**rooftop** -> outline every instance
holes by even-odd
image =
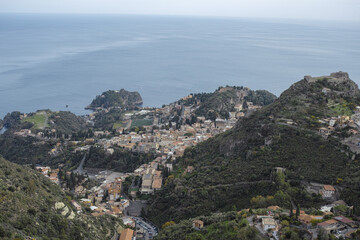
[[[324,190],[329,191],[335,191],[335,188],[331,185],[325,185],[323,186]]]
[[[338,216],[333,218],[343,223],[351,223],[354,221],[350,219],[343,216]]]

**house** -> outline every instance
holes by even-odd
[[[114,149],[113,148],[109,148],[105,151],[109,154],[112,155],[114,153]]]
[[[322,91],[322,93],[326,94],[332,91],[330,90],[332,89],[327,88],[323,88]]]
[[[99,208],[95,206],[90,206],[90,210],[93,211],[97,210]],[[100,212],[101,212],[101,211],[100,210]]]
[[[323,230],[327,233],[329,234],[332,233],[337,232],[335,231],[342,227],[337,220],[333,219],[330,219],[330,220],[320,223],[317,224],[318,228]]]
[[[159,178],[159,176],[155,176],[154,179],[153,183],[152,184],[152,189],[156,190],[160,190],[162,185],[162,179],[161,175]]]
[[[121,233],[119,240],[131,240],[133,239],[134,231],[131,229],[128,228],[124,229]]]
[[[335,128],[330,126],[329,125],[326,129],[325,127],[319,128],[319,133],[326,136],[332,135],[330,134],[335,131]]]
[[[185,169],[185,173],[192,173],[194,169],[194,167],[192,166],[187,166],[186,171]]]
[[[142,178],[142,182],[141,191],[142,194],[146,194],[153,193],[153,189],[150,187],[152,187],[153,175],[151,174],[144,174]]]
[[[270,206],[266,208],[272,211],[276,211],[282,208],[278,207],[280,206]]]
[[[72,205],[73,205],[78,212],[81,211],[81,205],[74,200],[71,200]]]
[[[243,108],[243,104],[236,104],[234,107],[237,112],[240,112]]]
[[[203,228],[204,226],[204,222],[200,220],[193,220],[193,228],[197,230],[199,230]]]
[[[336,123],[337,119],[331,119],[329,122],[329,126],[334,127]]]
[[[347,226],[354,228],[356,228],[357,227],[354,221],[350,219],[343,216],[338,216],[333,218],[342,224],[342,225]]]
[[[300,210],[299,214],[302,215],[300,214],[304,214],[306,213],[302,210]],[[294,208],[292,212],[294,213],[292,214],[296,214],[296,210]]]
[[[277,224],[274,218],[270,217],[265,217],[263,218],[262,219],[262,226],[264,230],[264,231],[268,231],[270,229],[277,229]]]
[[[335,188],[331,185],[324,185],[322,189],[321,191],[320,189],[320,193],[323,197],[324,198],[331,198],[335,193]]]
[[[91,205],[91,200],[89,199],[83,198],[79,200],[81,201],[81,202],[87,205]]]
[[[128,217],[122,217],[122,219],[123,223],[127,226],[135,227],[135,223],[134,220]]]
[[[114,189],[109,189],[108,192],[110,200],[113,200],[114,201],[120,198],[121,194],[121,188],[112,188]]]

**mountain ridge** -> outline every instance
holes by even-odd
[[[153,221],[158,223],[165,219],[171,219],[176,221],[186,218],[215,211],[229,209],[233,204],[240,208],[249,207],[249,198],[260,194],[264,196],[280,192],[273,183],[255,185],[251,188],[241,187],[234,183],[244,181],[255,182],[261,180],[270,180],[274,168],[279,167],[285,168],[287,177],[293,182],[308,181],[315,181],[336,184],[338,179],[344,179],[344,186],[350,185],[358,176],[354,171],[360,167],[357,161],[358,156],[350,152],[348,148],[340,142],[337,136],[323,138],[318,129],[321,125],[321,120],[338,114],[329,104],[335,102],[344,108],[350,108],[360,104],[359,91],[356,84],[348,78],[337,81],[332,73],[328,79],[322,77],[314,81],[309,81],[305,78],[291,86],[281,94],[278,99],[247,117],[238,121],[234,128],[187,150],[179,162],[178,170],[165,188],[151,201],[151,209],[162,209],[158,211],[149,211],[149,216]],[[288,197],[297,199],[303,207],[309,202],[317,200],[299,189],[299,193],[288,193]],[[190,165],[195,169],[192,173],[182,174]],[[334,75],[342,77],[344,73],[339,72]],[[211,186],[222,186],[213,190]],[[220,208],[219,202],[223,203]]]

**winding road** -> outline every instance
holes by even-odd
[[[85,172],[83,169],[83,168],[86,158],[87,153],[85,153],[77,169],[73,171],[75,172],[73,173],[84,174]]]

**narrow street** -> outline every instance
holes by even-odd
[[[143,229],[144,233],[144,239],[147,240],[151,239],[158,234],[158,230],[156,226],[147,220],[143,219],[145,218],[140,217],[141,215],[142,208],[146,208],[146,201],[140,200],[131,200],[130,203],[129,208],[128,206],[125,210],[125,215],[135,220],[136,224],[136,228],[140,228]]]

